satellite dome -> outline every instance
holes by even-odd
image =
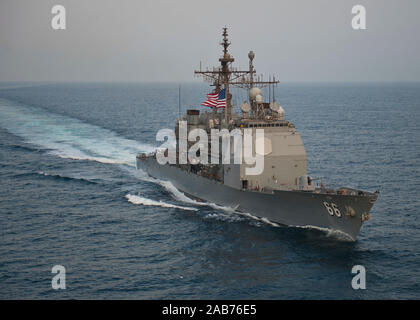
[[[284,110],[281,106],[279,106],[278,113],[282,115],[284,115],[285,111]]]
[[[255,99],[257,95],[261,95],[261,89],[256,87],[254,87],[249,90],[249,95],[251,99]]]
[[[241,109],[244,113],[248,113],[251,109],[250,105],[246,102],[244,102],[243,104],[242,102]]]
[[[280,106],[279,105],[279,110],[277,111],[281,120],[284,120],[285,116],[285,112],[283,108]]]
[[[279,112],[279,108],[281,108],[275,101],[273,102],[271,102],[269,106],[272,111]]]
[[[262,104],[262,95],[261,94],[257,94],[255,98],[256,102],[260,104],[261,102]]]

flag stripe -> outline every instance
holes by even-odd
[[[203,106],[217,107],[217,103],[215,102],[206,101],[201,104]]]
[[[217,103],[217,107],[220,108],[225,108],[226,106],[226,99],[221,99],[223,100],[218,100]]]

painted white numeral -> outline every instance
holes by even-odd
[[[326,208],[328,212],[331,216],[334,216],[334,213],[337,217],[341,217],[342,216],[340,211],[335,203],[328,204],[330,203],[327,202],[323,202],[323,203]]]
[[[334,211],[333,210],[330,206],[328,202],[323,202],[324,205],[328,211],[328,213],[332,216],[334,215]]]
[[[331,202],[331,207],[332,207],[337,217],[341,217],[341,213],[336,204],[332,203]]]

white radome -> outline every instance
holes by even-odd
[[[255,99],[257,95],[261,95],[262,93],[260,88],[254,87],[249,90],[249,95],[251,99]]]
[[[285,111],[284,110],[280,105],[279,108],[277,112],[281,115],[285,116],[284,115]]]
[[[275,102],[271,102],[270,105],[269,104],[271,110],[276,112],[280,112],[279,111],[280,106],[274,101]]]
[[[248,103],[244,102],[243,104],[242,102],[241,109],[244,113],[248,113],[251,109],[250,105]]]

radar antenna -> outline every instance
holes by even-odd
[[[200,64],[200,70],[193,71],[197,75],[201,75],[205,81],[211,82],[214,87],[215,85],[214,93],[218,93],[224,86],[226,98],[226,107],[223,111],[223,119],[227,125],[232,119],[232,95],[230,92],[230,86],[249,90],[255,87],[263,88],[279,82],[275,80],[264,81],[258,77],[255,82],[254,76],[257,75],[253,65],[253,61],[255,56],[254,51],[250,51],[248,55],[249,61],[249,70],[238,70],[230,66],[235,60],[228,51],[229,44],[231,44],[228,39],[228,34],[227,27],[224,27],[222,34],[223,37],[220,43],[223,48],[223,56],[219,58],[220,66],[218,67],[214,67],[213,70],[201,70],[201,61]],[[252,106],[252,101],[250,101],[250,102]]]

